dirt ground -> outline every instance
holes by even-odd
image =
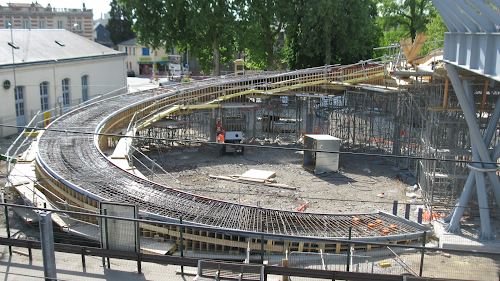
[[[398,215],[404,216],[405,203],[413,200],[405,195],[411,192],[421,196],[419,191],[413,191],[416,181],[408,171],[400,169],[388,159],[342,154],[339,160],[339,172],[332,172],[317,175],[303,167],[303,154],[297,150],[291,150],[250,147],[245,149],[244,155],[229,155],[217,156],[217,148],[213,145],[199,144],[188,147],[183,146],[174,148],[164,152],[162,157],[154,150],[146,154],[157,162],[174,177],[180,180],[181,184],[172,182],[169,176],[162,175],[162,179],[174,188],[191,193],[221,200],[267,208],[296,211],[306,203],[306,212],[321,213],[365,213],[381,211],[392,213],[394,200],[399,201]],[[250,184],[210,178],[209,175],[223,176],[240,175],[251,169],[276,172],[275,182],[297,188],[295,190],[267,186],[260,184]],[[134,164],[146,175],[151,177],[151,172],[139,164]],[[418,205],[418,198],[412,201],[412,217],[416,217],[414,213]],[[138,157],[146,165],[151,166],[151,161]],[[286,148],[298,148],[302,145],[287,145]],[[153,180],[162,182],[154,176]],[[398,183],[397,177],[403,180]]]

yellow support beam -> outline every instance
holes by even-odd
[[[155,115],[151,118],[145,122],[141,124],[137,127],[137,130],[141,130],[152,124],[166,116],[173,113],[178,110],[179,110],[179,106],[175,105],[169,109],[160,113],[160,114]]]
[[[384,72],[382,71],[379,73],[367,76],[366,78],[364,77],[357,78],[345,81],[342,82],[347,83],[353,84],[357,83],[370,81],[378,79],[384,76]]]
[[[320,84],[323,84],[327,81],[323,80],[318,80],[320,81],[315,81],[311,82],[296,84],[291,86],[287,86],[275,89],[269,90],[268,89],[267,94],[271,94],[278,93],[284,91],[289,91],[287,90],[295,89],[303,87],[312,86]]]

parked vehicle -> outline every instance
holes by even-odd
[[[127,70],[127,77],[135,77],[135,72],[132,70]]]

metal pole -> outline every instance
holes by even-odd
[[[347,261],[346,267],[346,271],[349,272],[350,270],[350,264],[351,248],[350,250],[351,246],[351,243],[348,243]],[[348,240],[351,240],[352,230],[352,225],[351,227],[350,225],[349,230]]]
[[[264,264],[264,236],[262,233],[261,238],[261,264]],[[264,221],[262,221],[261,228],[261,232],[264,233]]]
[[[108,226],[108,222],[106,217],[105,219],[105,237],[106,245],[106,249],[109,249]],[[107,257],[107,261],[108,269],[110,269],[110,261],[109,257]],[[104,215],[107,215],[107,211],[108,210],[104,209]]]
[[[405,214],[405,219],[407,219],[408,221],[410,214],[410,207],[411,205],[407,203],[406,205]]]
[[[53,232],[51,213],[44,212],[40,212],[39,217],[40,232],[42,253],[45,279],[46,281],[53,280],[57,280],[56,270],[56,266],[54,249]]]
[[[397,200],[394,200],[393,207],[393,215],[396,216],[397,216],[398,202]]]
[[[8,213],[8,209],[6,205],[4,206],[5,214],[6,224],[7,238],[10,238],[10,229]],[[9,246],[9,254],[12,255],[12,248],[13,247]],[[7,203],[7,201],[4,197],[3,202],[6,203]],[[3,197],[3,192],[2,195]]]
[[[421,254],[421,260],[419,276],[422,277],[423,270],[423,266],[425,250],[426,249],[422,249]],[[426,231],[424,231],[423,236],[423,247],[425,247],[426,241]]]
[[[184,257],[183,252],[183,228],[181,225],[180,230],[180,253],[182,259]],[[184,272],[184,266],[181,266],[181,273],[183,276]],[[180,220],[180,224],[182,224],[182,217],[180,217],[179,222]]]

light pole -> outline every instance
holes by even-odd
[[[16,79],[15,64],[14,49],[19,49],[19,47],[14,44],[13,39],[13,34],[12,19],[8,24],[9,28],[10,26],[11,34],[11,44],[10,44],[12,48],[12,56],[13,66],[14,84],[14,92],[16,93],[17,86]]]

